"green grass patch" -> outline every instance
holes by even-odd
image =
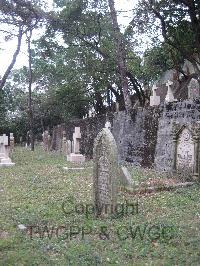
[[[138,214],[97,219],[81,210],[82,205],[85,209],[88,204],[92,204],[92,162],[84,163],[85,170],[69,171],[64,171],[63,166],[71,166],[62,155],[54,153],[47,153],[38,147],[34,153],[24,148],[16,148],[12,158],[17,166],[9,168],[0,168],[0,265],[7,265],[199,265],[200,257],[200,222],[200,191],[198,185],[190,188],[180,189],[170,192],[162,192],[154,194],[138,196],[127,195],[120,192],[118,198],[118,202],[125,202],[134,203],[138,201]],[[145,180],[147,176],[142,175],[142,171],[136,170],[138,180]],[[25,225],[28,229],[24,231],[17,229],[20,224]]]

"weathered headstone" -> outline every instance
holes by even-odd
[[[150,98],[150,106],[158,106],[160,103],[160,96],[157,96],[156,93],[157,87],[154,85],[152,89],[153,93],[152,97],[151,95]]]
[[[131,175],[128,170],[124,165],[123,167],[122,165],[121,170],[120,176],[121,184],[128,187],[132,187],[137,184],[135,183],[137,182],[133,182]]]
[[[177,101],[174,97],[171,86],[172,86],[173,82],[169,80],[168,81],[166,84],[166,85],[168,88],[167,94],[165,100],[167,103],[173,102]]]
[[[93,177],[94,197],[95,205],[97,209],[101,208],[107,204],[108,206],[115,205],[117,200],[117,187],[118,167],[118,161],[117,146],[114,138],[111,132],[108,128],[103,128],[97,136],[95,140],[94,146],[93,157]]]
[[[199,155],[200,149],[200,134],[199,125],[193,126],[195,125],[191,126],[185,125],[181,126],[174,124],[173,137],[174,148],[174,152],[173,167],[174,171],[181,173],[188,176],[189,177],[193,176],[195,180],[200,178],[200,159]]]
[[[197,79],[192,78],[190,82],[189,81],[188,90],[188,98],[190,99],[194,99],[199,97],[200,95],[200,88],[199,83]]]
[[[192,173],[194,164],[194,144],[192,139],[192,135],[188,128],[184,128],[180,134],[178,139],[177,148],[177,160],[176,158],[177,163],[177,167],[178,171],[179,169],[185,172],[187,172]]]

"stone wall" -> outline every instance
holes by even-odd
[[[160,170],[170,170],[172,166],[172,160],[173,156],[172,151],[172,125],[174,121],[183,124],[187,122],[200,121],[200,101],[186,101],[174,103],[164,104],[159,107],[149,107],[144,109],[140,108],[136,109],[129,115],[124,111],[109,114],[107,118],[111,123],[112,127],[111,130],[115,138],[117,144],[120,161],[125,161],[133,163],[135,165],[145,167],[154,167]],[[94,140],[99,132],[104,127],[106,120],[106,115],[88,118],[83,120],[81,119],[72,120],[65,124],[55,127],[53,131],[52,149],[59,150],[61,141],[62,130],[66,130],[66,138],[72,140],[73,133],[75,127],[80,127],[82,136],[81,141],[81,153],[85,154],[87,158],[91,159],[93,155],[93,146]]]
[[[158,132],[157,137],[157,142],[155,154],[155,169],[167,171],[171,170],[173,157],[172,131],[173,122],[180,123],[178,124],[183,125],[186,123],[190,123],[200,121],[200,100],[192,101],[186,100],[186,101],[168,104],[162,107],[162,114],[159,120]]]

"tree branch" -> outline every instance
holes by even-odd
[[[23,33],[23,28],[20,24],[19,29],[18,38],[18,42],[16,50],[13,55],[12,61],[11,62],[4,74],[1,80],[0,81],[0,91],[2,90],[11,71],[16,61],[18,55],[20,51],[21,46],[21,42]]]

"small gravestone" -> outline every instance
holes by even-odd
[[[180,134],[178,138],[177,147],[177,160],[176,158],[177,166],[177,170],[180,170],[182,173],[183,171],[186,173],[192,173],[194,165],[194,142],[193,142],[191,133],[188,128],[184,128]]]
[[[103,128],[97,136],[95,140],[94,146],[93,157],[93,175],[94,197],[95,205],[97,210],[103,206],[107,204],[110,206],[116,204],[117,198],[117,188],[118,166],[118,161],[117,146],[114,138],[111,132],[108,128]]]
[[[150,106],[158,106],[160,103],[160,96],[157,96],[156,93],[157,87],[154,85],[152,89],[153,93],[152,97],[151,95],[150,98]]]
[[[200,95],[200,88],[199,83],[197,79],[192,78],[189,83],[188,88],[188,98],[190,99],[194,99],[199,97]]]

